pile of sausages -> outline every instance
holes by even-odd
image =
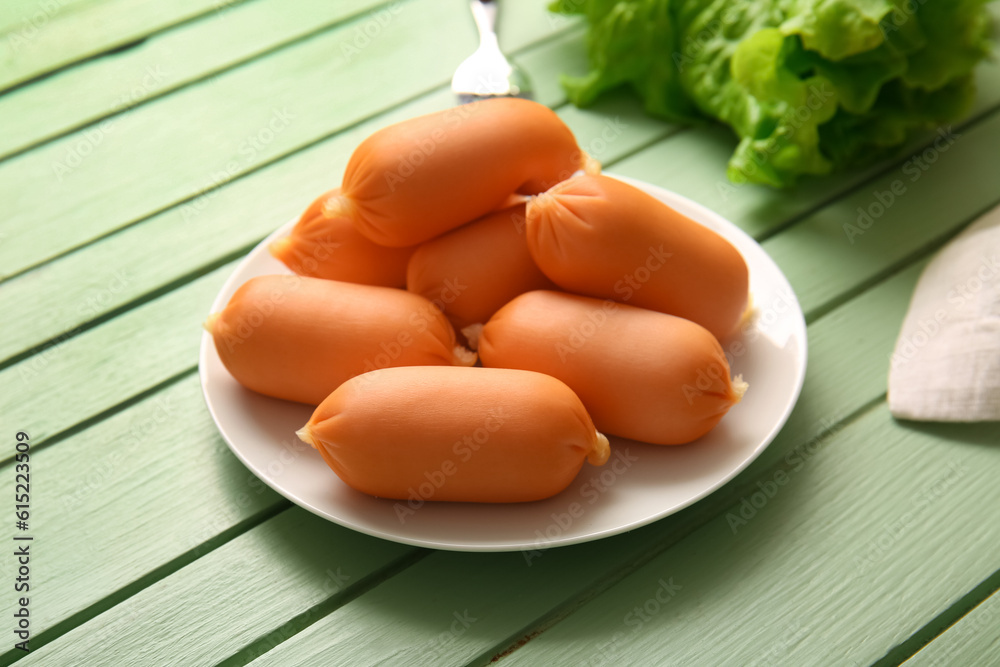
[[[658,445],[688,444],[710,431],[747,390],[742,378],[733,378],[719,341],[737,332],[748,311],[748,270],[743,257],[728,241],[637,188],[601,174],[557,115],[543,105],[518,98],[482,101],[405,121],[372,134],[353,152],[340,187],[323,194],[303,214],[290,234],[271,245],[271,252],[295,273],[255,277],[239,288],[223,311],[206,322],[224,366],[245,387],[268,396],[319,406],[298,436],[315,447],[342,481],[365,494],[411,500],[416,488],[433,490],[420,500],[515,502],[548,498],[569,486],[585,461],[601,466],[609,457],[609,442],[601,432]]]

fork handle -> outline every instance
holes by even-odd
[[[473,16],[478,29],[481,41],[496,40],[495,28],[497,11],[497,3],[493,0],[471,0],[470,5]]]

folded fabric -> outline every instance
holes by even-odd
[[[888,385],[888,403],[893,416],[902,419],[933,421],[964,422],[1000,420],[1000,207],[996,207],[973,223],[934,257],[920,277],[891,360]]]

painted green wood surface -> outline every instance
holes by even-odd
[[[378,7],[384,0],[353,0],[346,2],[258,0],[229,6],[198,21],[184,24],[144,42],[120,54],[93,60],[54,74],[30,86],[20,88],[0,97],[0,117],[4,118],[4,131],[0,137],[0,158],[56,136],[92,123],[117,112],[126,111],[151,98],[164,95],[187,83],[216,73],[309,34],[325,29],[350,16]],[[105,131],[113,132],[113,121],[109,121]]]
[[[204,83],[152,102],[118,118],[113,132],[87,143],[78,132],[0,164],[0,190],[14,212],[0,223],[0,232],[8,234],[0,252],[5,274],[23,269],[184,200],[345,127],[378,110],[447,80],[454,65],[475,46],[474,29],[459,4],[410,0],[367,47],[356,55],[344,47],[352,47],[356,36],[351,22],[225,73]],[[431,48],[432,26],[446,31],[454,37]],[[44,201],[35,200],[41,186],[50,194]],[[385,60],[399,60],[398,67],[384,68]],[[90,146],[87,156],[80,153],[83,145]]]
[[[225,450],[202,404],[196,377],[191,376],[137,405],[36,455],[46,468],[65,471],[66,479],[54,481],[64,492],[59,500],[67,510],[64,523],[53,520],[39,539],[57,543],[54,554],[73,554],[72,546],[95,532],[104,532],[108,541],[119,542],[118,553],[127,568],[116,562],[93,568],[89,577],[78,578],[79,564],[74,557],[50,565],[45,582],[51,591],[60,591],[59,604],[46,602],[46,613],[36,620],[42,629],[92,605],[141,576],[171,562],[280,502]],[[808,330],[813,358],[802,397],[789,424],[762,459],[723,490],[686,512],[680,525],[707,518],[735,500],[777,461],[798,446],[811,451],[816,437],[884,392],[886,361],[920,266],[913,267],[818,321]],[[101,528],[105,516],[127,515],[133,506],[153,507],[161,519],[146,523],[146,511],[121,523],[120,533]],[[682,531],[673,519],[650,529],[655,543]],[[156,478],[136,485],[131,477],[140,469]],[[610,541],[609,559],[619,550],[632,559],[631,552]],[[190,534],[192,539],[177,543],[177,533]],[[573,590],[569,583],[552,594]],[[296,439],[288,443],[298,453]],[[640,541],[652,541],[638,532]],[[276,627],[288,619],[277,618]],[[189,505],[200,502],[196,512]]]
[[[115,119],[112,131],[88,135],[86,128],[0,164],[0,193],[16,212],[0,221],[0,265],[5,276],[16,273],[157,212],[186,201],[240,175],[296,151],[385,109],[449,81],[454,68],[475,46],[475,32],[464,3],[408,0],[362,49],[355,45],[364,17],[349,22],[162,99],[155,100]],[[49,195],[43,202],[34,201],[32,193],[44,185]],[[451,36],[444,43],[435,42],[435,29]],[[385,60],[396,61],[396,66],[385,68]]]
[[[909,161],[899,168],[890,171],[811,216],[795,227],[767,241],[762,245],[784,270],[800,295],[804,310],[811,312],[878,276],[886,267],[905,260],[914,253],[952,234],[1000,201],[1000,172],[996,168],[996,157],[1000,152],[1000,113],[994,113],[953,141],[944,152],[938,152],[932,147],[918,156],[935,155],[935,162],[922,171]],[[802,257],[813,258],[807,270],[803,270]],[[872,223],[860,217],[859,209],[869,214]],[[983,174],[980,178],[969,178],[968,173]]]
[[[207,552],[214,539],[263,513],[287,503],[251,474],[231,453],[222,440],[205,407],[198,378],[193,375],[52,447],[43,448],[32,456],[45,510],[31,526],[36,543],[44,546],[37,555],[32,625],[37,636],[174,561]],[[13,476],[2,475],[0,493],[13,496]]]
[[[0,304],[17,304],[35,322],[33,328],[0,330],[0,361],[47,340],[55,339],[149,291],[150,287],[168,283],[256,242],[280,224],[298,214],[312,198],[338,181],[353,148],[376,129],[409,117],[445,108],[454,102],[448,89],[442,89],[353,127],[325,141],[238,180],[165,211],[137,225],[110,236],[65,257],[7,281],[0,293]],[[561,112],[580,137],[581,143],[597,158],[608,162],[672,131],[641,115],[635,107],[613,99],[592,111],[563,107]],[[523,57],[529,70],[554,76],[556,70],[549,51],[528,50]]]
[[[11,329],[0,333],[0,360],[47,340],[54,339],[148,291],[151,283],[158,285],[185,275],[218,258],[248,247],[284,220],[294,216],[312,196],[339,178],[351,150],[365,135],[386,123],[449,105],[451,97],[444,89],[429,102],[421,99],[351,129],[236,182],[167,210],[147,221],[60,261],[13,280],[0,295],[0,306],[26,303],[35,326],[31,330]],[[718,130],[684,131],[621,162],[615,161],[661,133],[669,134],[672,129],[644,118],[621,96],[590,112],[564,106],[560,111],[580,139],[581,144],[621,173],[645,179],[696,198],[707,193],[685,192],[684,182],[676,179],[678,165],[690,165],[681,172],[698,175],[700,183],[721,177],[724,155],[717,162],[686,157],[702,154]],[[744,196],[719,209],[712,196],[699,201],[724,212],[737,224],[758,236],[770,233],[830,199],[829,186],[816,186],[781,194],[759,188],[741,188],[737,193],[753,193],[753,197]],[[527,51],[524,59],[537,79],[554,78],[559,65],[549,49]],[[980,107],[1000,104],[1000,66],[981,77]],[[918,219],[924,226],[907,221],[898,222],[912,228],[911,240],[923,244],[944,230],[936,219]],[[858,185],[858,175],[832,178],[837,193]],[[978,145],[979,128],[971,141],[964,143],[981,156],[988,155],[986,147]],[[892,166],[899,173],[884,178],[890,185],[910,163],[908,157]],[[840,235],[850,254],[854,249],[841,225],[855,223],[855,217],[841,221]],[[879,235],[866,233],[853,239],[858,247]],[[674,172],[661,173],[654,165],[675,164]],[[925,193],[930,178],[909,187]],[[964,200],[966,205],[986,205],[981,198]],[[112,281],[120,288],[112,292],[103,288]],[[24,298],[25,291],[37,295],[33,301]],[[813,220],[809,224],[828,225],[824,220]],[[731,141],[717,136],[716,145]],[[321,169],[325,167],[333,174],[329,179]],[[656,162],[644,157],[650,154],[658,157]],[[274,190],[282,192],[282,198],[273,197]],[[784,198],[793,204],[776,205]],[[985,120],[970,123],[975,128]],[[169,225],[172,234],[162,233]]]
[[[156,583],[56,642],[31,653],[17,665],[212,665],[248,647],[274,629],[268,622],[277,614],[288,619],[306,613],[322,603],[334,604],[361,589],[371,574],[412,553],[415,549],[373,538],[333,525],[299,508],[292,508]],[[161,611],[169,608],[178,612],[168,616]]]
[[[981,665],[991,667],[1000,664],[1000,593],[994,593],[946,631],[904,663],[906,667],[946,667],[950,665]]]
[[[785,470],[785,484],[763,498],[754,514],[735,505],[562,622],[520,648],[500,664],[615,664],[623,660],[633,664],[871,664],[1000,567],[1000,553],[986,548],[954,548],[974,532],[980,545],[1000,541],[1000,489],[993,481],[1000,472],[1000,425],[990,424],[948,428],[903,426],[894,422],[882,404],[836,435],[802,467]],[[674,584],[673,596],[663,592],[662,581]]]
[[[51,17],[58,14],[78,10],[101,1],[102,0],[62,0],[57,4],[44,5],[43,0],[9,0],[0,5],[0,35],[5,35],[11,32],[31,26],[35,23],[41,23],[45,17]]]
[[[246,3],[219,3],[220,11],[211,12],[199,21],[186,23],[151,38],[121,54],[88,61],[0,97],[0,112],[6,130],[0,137],[0,157],[133,108],[150,99],[166,95],[181,86],[214,75],[310,35],[327,30],[346,18],[358,15],[352,29],[356,33],[394,18],[399,2],[387,4],[385,0],[357,0],[330,2],[319,0],[258,0]],[[506,2],[500,17],[500,37],[504,48],[514,51],[550,35],[552,29],[569,29],[570,23],[556,19],[550,22],[538,2]],[[539,85],[557,86],[555,77],[541,78]],[[115,131],[113,118],[104,127],[108,133]],[[356,37],[358,45],[365,45],[364,37]],[[101,130],[99,125],[90,132]]]
[[[455,599],[478,599],[488,611],[508,603],[506,612],[478,616],[479,610],[470,610],[481,635],[475,645],[450,640],[435,644],[416,642],[415,648],[446,649],[449,656],[460,650],[470,657],[514,635],[538,616],[601,583],[603,577],[617,577],[634,568],[635,555],[666,546],[735,500],[751,482],[747,473],[729,487],[682,514],[628,535],[575,548],[559,549],[533,560],[529,569],[522,555],[491,556],[437,553],[405,576],[401,594],[394,583],[378,589],[395,595],[390,603],[377,604],[365,595],[363,608],[374,610],[351,623],[362,633],[364,622],[375,624],[383,607],[399,607],[403,613],[427,612],[427,621],[412,630],[418,633],[433,621],[428,607],[435,608],[446,622],[435,636],[448,630]],[[810,328],[810,340],[816,360],[799,409],[808,404],[806,398],[834,390],[840,398],[824,396],[823,404],[836,406],[843,415],[882,393],[884,384],[884,360],[904,311],[898,297],[911,289],[917,273],[911,269],[825,317]],[[204,465],[206,455],[196,455],[199,442],[211,440],[213,450],[219,447],[217,435],[204,428],[208,418],[196,395],[196,384],[193,377],[165,393],[164,403],[181,415],[189,410],[202,415],[200,423],[179,432],[159,426],[148,446],[159,451],[133,461],[134,466],[155,471],[158,458],[176,455],[177,479],[193,466]],[[233,459],[218,483],[222,487],[191,522],[200,540],[206,540],[236,523],[241,517],[215,521],[208,518],[216,513],[231,515],[234,509],[225,498],[236,499],[261,486]],[[131,493],[121,494],[118,484],[109,484],[106,491],[93,491],[93,503],[107,514],[116,514],[143,495],[151,505],[163,504],[160,511],[182,521],[171,475],[162,475],[155,483],[133,488]],[[103,433],[96,433],[93,439],[75,436],[72,452],[68,441],[39,454],[56,460],[46,466],[77,471],[87,443],[104,442]],[[121,556],[129,562],[154,568],[158,551],[177,557],[177,550],[165,549],[162,543],[169,536],[150,536],[124,547]],[[103,576],[88,578],[74,589],[68,601],[80,606],[94,602],[93,597],[127,584],[129,579]],[[94,633],[107,622],[114,628],[120,615],[130,616],[132,612],[115,608],[83,627]],[[173,601],[186,599],[179,593],[157,613],[159,618],[183,615],[184,608]],[[196,589],[202,579],[187,582],[188,567],[172,575],[184,591]],[[64,536],[67,546],[95,528],[86,522]],[[321,625],[302,634],[301,642],[317,636],[321,645],[330,631]],[[63,590],[71,569],[47,582],[52,589]],[[289,621],[280,606],[269,622],[276,629]],[[63,646],[77,643],[74,634],[55,642],[52,651],[70,651]],[[306,582],[319,576],[311,559],[306,571],[296,575]],[[812,435],[809,429],[799,429],[803,439],[795,443],[786,437],[783,448],[801,444]],[[196,441],[188,445],[191,455],[168,444],[183,439]],[[450,580],[456,569],[468,572],[462,586]],[[321,622],[339,627],[344,623],[336,614]],[[848,370],[857,368],[869,369],[863,379]],[[128,417],[130,423],[145,423],[145,416]],[[149,411],[160,411],[159,403],[149,399]],[[113,477],[108,482],[121,482],[130,478],[127,470],[121,478]],[[95,523],[100,521],[100,513],[85,512]],[[409,596],[414,586],[421,587],[425,594]],[[92,467],[103,471],[105,462],[96,460]],[[406,642],[394,641],[383,648],[389,650]],[[201,471],[206,482],[213,482],[212,473]],[[52,525],[53,536],[68,527]],[[121,428],[118,424],[108,424],[108,433]],[[197,497],[196,484],[184,485]],[[304,558],[315,550],[302,546]],[[527,585],[525,577],[545,583]],[[146,528],[166,527],[161,520]],[[182,544],[180,548],[194,548],[194,544]],[[411,603],[416,609],[404,612]],[[270,567],[286,567],[281,562]]]
[[[333,81],[373,78],[397,82],[384,96],[365,93],[343,103],[325,89],[313,103],[334,102],[321,122],[314,117],[282,133],[229,184],[191,200],[249,132],[260,128],[260,101],[300,92],[322,77],[322,67],[297,59],[334,50],[363,17],[142,105],[122,118],[118,161],[86,160],[64,188],[38,176],[79,132],[0,164],[3,201],[16,200],[14,223],[0,228],[5,275],[44,262],[0,287],[0,306],[32,327],[4,327],[0,339],[0,412],[14,424],[29,423],[35,444],[64,433],[34,454],[40,470],[61,492],[40,502],[35,515],[40,536],[38,626],[46,645],[25,664],[178,664],[209,664],[242,665],[276,645],[258,664],[325,664],[330,651],[354,665],[368,657],[392,664],[483,664],[524,637],[542,632],[503,662],[647,664],[671,650],[697,664],[866,664],[901,643],[890,663],[906,657],[964,614],[970,597],[997,577],[996,551],[977,547],[969,535],[996,543],[997,427],[910,427],[890,421],[881,402],[889,353],[923,258],[938,242],[1000,196],[996,172],[985,156],[999,146],[997,114],[983,116],[852,245],[841,225],[902,173],[903,160],[869,182],[871,172],[815,181],[789,194],[748,187],[720,193],[718,176],[733,142],[723,131],[673,129],[641,118],[623,95],[592,110],[559,109],[588,150],[601,141],[614,169],[689,194],[761,237],[789,275],[810,315],[811,364],[804,392],[790,422],[762,458],[722,490],[676,516],[614,539],[548,552],[528,566],[522,555],[428,554],[360,536],[306,515],[266,490],[223,448],[201,403],[193,368],[201,318],[235,258],[324,186],[316,171],[343,169],[343,147],[390,120],[448,104],[449,63],[416,82],[422,19],[386,27],[404,48],[372,47],[362,52],[379,61]],[[553,73],[582,64],[580,33],[561,18],[546,18],[543,3],[523,1],[501,19],[505,42],[534,76],[540,100],[553,105],[563,101]],[[220,29],[212,11],[200,20],[157,33],[137,48],[84,64],[14,91],[28,95],[37,86],[89,77],[116,62],[134,67],[170,40]],[[624,610],[655,596],[661,571],[683,588],[624,645],[599,643],[625,625]],[[782,469],[791,481],[733,536],[726,514]],[[473,35],[463,2],[442,6],[411,0],[403,6],[438,11],[454,43]],[[983,664],[988,646],[944,633],[934,661],[958,654],[967,664]],[[980,115],[1000,102],[1000,69],[981,69]],[[943,483],[941,466],[957,454],[969,470],[925,504],[920,493]],[[332,552],[354,587],[330,596]],[[190,52],[188,77],[229,65]],[[267,0],[222,9],[253,23]],[[140,13],[124,12],[103,34],[131,29]],[[250,31],[227,33],[237,63]],[[203,132],[200,160],[178,134]],[[610,142],[603,137],[616,114],[630,125]],[[437,59],[460,58],[464,49],[435,43]],[[160,425],[170,408],[185,414],[181,426]],[[198,101],[207,113],[185,116],[180,101]],[[262,81],[268,97],[240,89],[237,83]],[[0,10],[0,31],[20,15]],[[77,11],[97,11],[98,2],[77,0]],[[898,521],[919,504],[918,521]],[[454,626],[466,608],[476,620]],[[164,28],[147,12],[147,30]],[[103,0],[104,12],[127,3]],[[24,352],[55,337],[55,346]],[[11,490],[7,464],[0,488]],[[64,54],[81,44],[67,39]]]
[[[56,344],[16,365],[0,371],[0,413],[38,442],[78,424],[193,367],[197,362],[197,350],[202,334],[200,326],[224,280],[234,267],[230,263],[179,290],[174,291],[79,335]],[[13,454],[5,453],[5,461]]]
[[[170,2],[146,2],[142,0],[101,0],[97,2],[73,2],[64,8],[59,0],[35,2],[33,8],[13,15],[6,23],[7,29],[0,38],[0,91],[83,59],[105,53],[142,39],[154,32],[207,13],[222,11],[244,0],[174,0]]]

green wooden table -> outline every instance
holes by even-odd
[[[675,127],[648,119],[625,94],[583,111],[567,105],[556,75],[586,67],[580,23],[547,14],[542,0],[509,1],[501,21],[502,45],[532,76],[539,100],[555,108],[584,146],[610,170],[672,189],[721,213],[758,239],[791,280],[806,314],[810,354],[805,390],[789,422],[762,456],[728,485],[678,514],[617,537],[548,551],[529,562],[522,554],[431,551],[368,537],[318,518],[277,495],[250,473],[226,447],[204,405],[196,366],[202,319],[236,260],[338,179],[353,148],[374,129],[451,104],[450,74],[477,41],[463,1],[288,0],[25,0],[0,7],[0,412],[4,429],[0,493],[13,515],[18,431],[30,445],[30,517],[25,531],[8,515],[3,563],[4,665],[485,665],[652,665],[998,665],[1000,655],[1000,424],[940,425],[895,422],[885,404],[888,360],[919,271],[942,243],[1000,200],[1000,65],[979,67],[979,96],[970,118],[951,128],[955,139],[913,181],[909,155],[864,171],[811,180],[791,192],[728,185],[723,170],[735,142],[724,129]],[[906,190],[858,236],[844,230],[901,178]],[[29,598],[30,654],[14,648],[21,596]],[[29,593],[15,592],[23,545],[29,545]],[[768,488],[767,501],[749,513],[746,500]]]

